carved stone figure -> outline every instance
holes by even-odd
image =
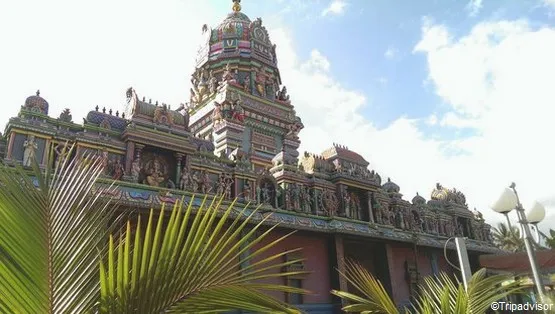
[[[244,92],[250,92],[250,74],[247,74],[244,79],[242,84]]]
[[[228,62],[223,73],[222,78],[221,84],[229,83],[235,81],[233,74],[230,67],[230,63]]]
[[[183,166],[180,176],[179,187],[181,190],[185,190],[190,188],[191,186],[192,180],[190,172],[187,166],[185,166],[184,168]]]
[[[57,144],[55,147],[56,156],[55,167],[58,168],[60,167],[62,162],[64,161],[67,156],[69,152],[69,151],[65,144],[59,143],[61,144]]]
[[[245,114],[244,115],[244,110],[241,105],[242,101],[239,95],[239,99],[236,100],[232,103],[231,108],[232,114],[232,118],[240,122],[244,122]]]
[[[475,219],[479,221],[484,221],[484,219],[482,213],[474,208],[473,213]]]
[[[224,186],[224,195],[226,199],[231,199],[232,197],[232,189],[234,181],[232,177],[230,175],[226,175],[225,177]]]
[[[27,140],[24,143],[23,148],[24,146],[23,166],[30,167],[35,160],[36,158],[36,151],[38,148],[37,142],[36,144],[35,140],[35,136],[33,135],[29,135]]]
[[[261,98],[262,97],[266,97],[266,74],[262,72],[265,70],[261,70],[258,68],[256,68],[254,74],[255,72],[255,86],[257,91]]]
[[[374,210],[376,223],[381,224],[383,224],[383,209],[382,209],[380,204],[378,203],[377,203],[373,205]]]
[[[284,198],[285,208],[290,210],[293,209],[292,198],[292,194],[291,187],[289,186],[285,189],[284,194]]]
[[[190,105],[192,105],[188,103],[186,104],[181,103],[179,107],[175,110],[183,116],[184,120],[183,124],[188,130],[189,124],[190,115],[189,113]]]
[[[197,172],[194,172],[192,176],[192,190],[193,192],[197,192],[199,189],[201,185],[201,182]]]
[[[158,158],[154,158],[150,169],[148,169],[148,174],[146,178],[147,182],[150,186],[160,186],[160,185],[166,178],[165,179],[165,174],[161,164]]]
[[[251,201],[251,197],[252,189],[248,181],[245,181],[245,184],[244,184],[242,193],[243,197],[246,202],[250,202]]]
[[[209,74],[206,69],[197,69],[192,76],[191,82],[192,84],[190,102],[192,104],[198,104],[202,103],[208,91],[208,80]]]
[[[140,163],[138,158],[134,158],[136,159],[132,162],[131,169],[131,175],[133,182],[138,183],[141,169]]]
[[[209,88],[209,93],[212,94],[216,93],[218,84],[216,77],[213,74],[213,70],[210,70],[208,82]]]
[[[220,174],[216,183],[216,194],[219,195],[224,195],[226,186],[226,178],[224,173],[220,173]]]
[[[105,148],[101,153],[101,162],[103,169],[103,174],[107,175],[110,171],[109,162],[109,154],[107,150]]]
[[[153,117],[153,122],[155,123],[171,125],[173,124],[173,116],[171,112],[166,104],[163,104],[159,106],[156,106]]]
[[[301,207],[303,211],[303,212],[310,213],[311,211],[312,204],[312,200],[310,194],[309,188],[305,186],[303,186],[300,191]]]
[[[292,189],[292,199],[293,207],[296,209],[301,209],[300,202],[300,189],[299,185],[295,184],[293,184]]]
[[[120,159],[118,157],[115,162],[113,168],[113,179],[115,180],[119,180],[123,177],[124,173],[124,169],[123,164],[122,164]]]
[[[211,117],[213,125],[215,125],[222,121],[223,117],[222,112],[222,108],[221,104],[215,101],[214,102],[214,109]]]
[[[212,182],[209,176],[208,172],[204,171],[201,174],[200,182],[201,184],[201,190],[203,194],[206,194],[211,192],[212,190]]]
[[[351,218],[351,197],[348,192],[344,192],[343,199],[344,213],[346,218]]]
[[[67,108],[63,110],[59,117],[59,120],[66,122],[72,122],[72,116],[69,108]]]
[[[295,117],[295,121],[288,126],[289,130],[289,131],[286,135],[286,137],[291,138],[296,138],[298,137],[298,133],[304,128],[304,125],[299,117]]]
[[[262,203],[267,204],[271,204],[271,191],[269,186],[268,183],[264,183],[262,187],[261,188],[261,199]]]
[[[329,216],[334,216],[337,214],[337,210],[339,203],[337,197],[333,191],[329,190],[324,190],[322,194],[321,195],[321,202],[325,211],[326,211]]]
[[[278,90],[276,94],[276,98],[281,101],[285,101],[285,102],[289,101],[289,95],[287,94],[287,90],[286,86],[283,86],[281,90]]]

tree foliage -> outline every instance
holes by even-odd
[[[498,226],[493,229],[493,240],[495,245],[501,249],[512,252],[521,252],[525,250],[524,240],[518,227],[514,226],[509,227],[506,223],[499,223]]]
[[[448,314],[485,313],[493,302],[500,300],[509,295],[520,291],[519,282],[514,281],[504,284],[512,278],[504,275],[498,275],[486,277],[486,269],[481,269],[473,275],[468,285],[468,290],[465,289],[463,284],[443,273],[436,277],[428,277],[424,279],[424,283],[420,288],[420,293],[411,306],[401,310],[397,308],[382,284],[361,265],[352,261],[346,261],[345,272],[339,274],[356,289],[357,293],[333,290],[332,293],[348,303],[343,309],[346,313],[373,313],[396,314],[404,313],[435,314],[439,313]]]

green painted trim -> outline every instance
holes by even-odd
[[[145,132],[158,134],[161,135],[165,137],[169,137],[174,138],[180,140],[184,140],[188,139],[191,135],[185,135],[188,136],[184,138],[184,135],[179,135],[158,130],[139,125],[135,125],[135,130],[145,131]],[[128,130],[128,133],[133,134],[132,130],[134,130],[132,128]]]
[[[84,125],[84,130],[99,132],[100,132],[116,136],[121,136],[122,133],[123,135],[123,131],[120,132],[109,129],[102,128],[93,124],[88,124]]]

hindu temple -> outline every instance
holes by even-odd
[[[329,293],[330,289],[352,290],[338,275],[337,269],[344,269],[344,259],[349,258],[362,264],[381,281],[399,305],[408,302],[425,276],[441,272],[456,273],[443,254],[446,241],[455,236],[466,237],[472,269],[478,268],[478,255],[497,252],[492,243],[489,226],[478,211],[469,209],[463,192],[438,185],[429,188],[429,199],[417,194],[409,200],[404,198],[399,185],[389,178],[382,178],[366,158],[342,145],[330,143],[330,147],[319,153],[299,152],[304,124],[295,111],[295,95],[288,95],[285,78],[280,77],[276,47],[261,18],[251,19],[241,11],[240,1],[234,0],[231,12],[214,28],[205,25],[202,29],[205,39],[192,72],[190,96],[180,105],[154,101],[132,88],[125,91],[127,102],[115,108],[93,108],[82,121],[74,121],[69,108],[58,114],[49,112],[49,104],[39,91],[25,99],[18,116],[9,120],[0,139],[0,156],[4,164],[30,166],[34,159],[43,167],[54,165],[65,152],[64,147],[70,144],[77,148],[71,152],[78,158],[86,153],[100,154],[105,164],[105,174],[99,185],[117,180],[117,190],[107,195],[132,210],[156,208],[183,198],[190,200],[193,193],[224,198],[229,201],[237,198],[237,206],[260,206],[259,217],[273,213],[268,222],[281,227],[265,241],[271,241],[293,230],[299,230],[274,250],[283,251],[303,247],[301,252],[285,258],[305,258],[304,262],[290,267],[309,270],[309,274],[287,279],[286,284],[304,288],[314,292],[309,295],[283,294],[275,297],[298,305],[309,313],[336,313],[340,302]],[[447,259],[453,263],[458,263],[452,240],[447,246]]]

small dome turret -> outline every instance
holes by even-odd
[[[412,200],[412,204],[417,205],[422,205],[426,204],[426,200],[421,196],[420,196],[418,192],[417,192],[415,197]]]
[[[203,60],[234,59],[238,57],[247,58],[253,57],[271,67],[275,67],[277,63],[275,52],[275,47],[270,40],[269,35],[260,18],[252,20],[245,14],[241,12],[240,0],[233,0],[232,12],[227,15],[225,19],[214,28],[212,28],[205,24],[202,28],[202,33],[204,34],[207,46],[201,49],[198,58],[198,66],[206,61],[200,61]]]
[[[36,95],[29,96],[25,101],[24,107],[29,110],[47,115],[48,113],[49,105],[47,101],[43,98],[40,95],[40,90],[37,90]]]
[[[398,185],[391,181],[391,180],[388,176],[388,178],[387,182],[381,187],[388,193],[398,193],[400,192],[400,188]]]

